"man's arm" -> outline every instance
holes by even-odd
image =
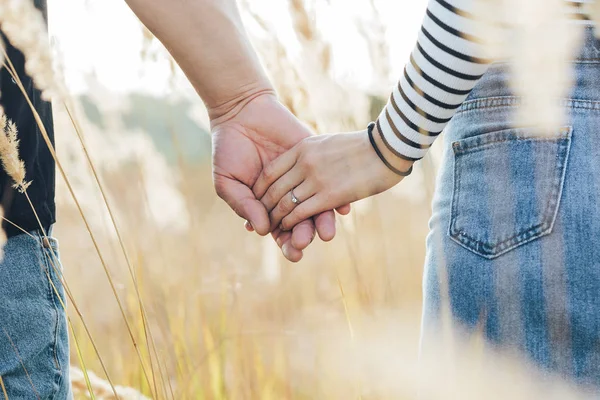
[[[273,88],[265,74],[245,32],[235,0],[126,0],[129,6],[146,26],[165,46],[180,66],[207,106],[211,120],[216,122],[225,115],[232,115],[255,97],[266,92],[273,92]]]
[[[267,211],[251,190],[263,167],[312,133],[277,101],[274,90],[263,70],[245,32],[235,0],[125,0],[141,20],[166,47],[180,66],[203,100],[209,112],[213,142],[213,178],[217,193],[239,215],[251,223],[253,229],[265,236],[270,230],[270,223]],[[335,235],[335,216],[331,210],[311,219],[305,220],[288,233],[278,230],[273,232],[274,239],[290,261],[299,261],[302,257],[302,252],[312,241],[316,230],[322,240],[331,240]],[[349,205],[337,210],[343,214],[349,213]]]

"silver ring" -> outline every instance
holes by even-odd
[[[302,202],[294,195],[293,190],[293,188],[290,192],[291,196],[291,201],[296,205],[300,204]]]

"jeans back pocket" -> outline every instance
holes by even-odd
[[[504,130],[462,139],[451,144],[454,154],[454,181],[449,236],[456,242],[471,251],[485,258],[493,259],[519,246],[551,233],[559,206],[571,142],[572,128],[564,127],[548,134],[538,135],[532,129],[517,128]]]

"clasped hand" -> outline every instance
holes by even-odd
[[[253,188],[254,195],[260,200],[269,213],[272,231],[279,229],[289,231],[302,221],[327,210],[333,209],[382,192],[397,184],[402,178],[389,170],[380,160],[371,145],[366,131],[350,133],[322,135],[308,137],[267,165],[262,171]]]
[[[366,131],[344,134],[315,136],[282,105],[270,90],[250,97],[247,101],[225,110],[210,110],[213,145],[213,176],[216,192],[241,217],[248,221],[247,228],[265,236],[270,232],[287,259],[295,262],[301,259],[305,248],[310,244],[316,233],[326,242],[335,236],[335,216],[332,210],[337,210],[341,215],[350,212],[350,203],[385,190],[399,182],[400,178],[386,168],[371,147]],[[292,202],[292,189],[300,204]]]

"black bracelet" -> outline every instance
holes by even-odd
[[[372,121],[368,126],[368,132],[369,140],[373,148],[378,156],[388,169],[389,169],[396,174],[403,177],[407,177],[411,174],[413,170],[412,166],[405,172],[400,170],[396,168],[387,161],[377,146],[373,137],[373,130],[376,124]]]

